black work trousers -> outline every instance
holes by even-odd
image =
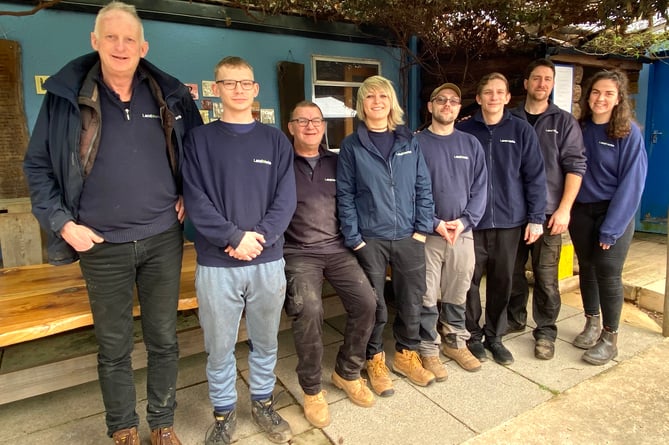
[[[532,314],[536,327],[533,332],[535,339],[545,338],[554,342],[557,336],[557,328],[556,323],[561,307],[561,302],[558,279],[558,272],[562,241],[562,234],[550,235],[550,229],[544,223],[544,234],[536,241],[528,246],[521,236],[519,242],[512,283],[512,288],[507,313],[508,322],[517,326],[525,326],[527,321],[527,307],[529,296],[529,288],[527,279],[525,275],[525,266],[530,255],[534,279],[532,309]],[[548,214],[546,221],[551,218]]]
[[[285,268],[287,283],[285,306],[286,314],[292,317],[292,326],[298,361],[296,369],[299,383],[306,394],[315,395],[321,391],[321,382],[323,347],[322,339],[323,323],[322,288],[324,277],[332,285],[342,302],[347,314],[343,343],[339,349],[334,370],[345,380],[353,380],[358,379],[365,360],[366,345],[374,324],[376,305],[376,295],[354,255],[348,251],[333,254],[291,253],[284,255],[286,263]]]
[[[367,245],[355,252],[361,265],[376,292],[376,320],[367,347],[367,359],[383,351],[383,333],[384,327],[388,320],[388,312],[384,294],[387,266],[391,265],[392,279],[392,286],[397,312],[393,325],[393,332],[396,343],[395,347],[396,351],[410,350],[418,351],[421,339],[421,329],[420,325],[423,297],[426,291],[426,277],[425,244],[410,237],[397,240],[365,239]],[[427,338],[428,332],[423,335]]]
[[[487,342],[491,343],[500,342],[507,328],[507,307],[511,290],[511,283],[518,245],[521,235],[522,227],[503,229],[486,229],[474,231],[475,258],[475,268],[470,289],[467,294],[466,311],[466,326],[471,335],[470,341],[481,341],[484,335]],[[484,272],[486,276],[486,290],[485,323],[482,329],[479,324],[482,313],[482,308],[480,292],[480,284]]]

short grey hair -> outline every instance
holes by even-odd
[[[100,23],[104,16],[111,12],[118,11],[122,11],[127,13],[132,16],[136,20],[139,25],[140,29],[141,42],[145,42],[144,36],[144,32],[143,25],[140,18],[137,13],[135,6],[118,1],[112,1],[103,7],[98,13],[95,21],[94,32],[95,36],[100,39],[99,30]]]

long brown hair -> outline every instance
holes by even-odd
[[[581,106],[582,114],[579,120],[582,126],[587,122],[591,120],[592,114],[588,101],[594,84],[598,81],[604,79],[610,80],[614,82],[618,90],[618,103],[613,109],[606,131],[608,136],[614,139],[622,138],[630,134],[633,115],[629,98],[628,78],[622,71],[616,70],[604,70],[596,73],[588,80],[587,85],[581,98]]]

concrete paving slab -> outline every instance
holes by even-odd
[[[530,332],[509,341],[505,341],[505,345],[514,353],[515,362],[508,368],[514,371],[544,388],[554,393],[562,392],[616,364],[610,363],[601,367],[593,366],[581,360],[583,350],[577,348],[570,344],[559,339],[555,343],[555,357],[551,360],[539,360],[534,357],[534,349],[535,341]]]
[[[472,373],[462,370],[459,366],[452,364],[448,366],[449,378],[444,382],[436,383],[425,388],[413,387],[420,392],[474,432],[482,432],[539,404],[551,398],[553,394],[549,391],[543,389],[537,384],[508,368],[497,364],[490,360],[484,363],[480,371]]]
[[[522,444],[529,445],[568,445],[577,444],[638,445],[666,443],[669,436],[669,387],[666,383],[669,379],[669,340],[665,339],[638,355],[596,376],[581,383],[550,401],[466,442],[466,445]]]
[[[30,443],[27,438],[38,432],[49,431],[63,424],[78,423],[85,418],[95,418],[96,426],[90,431],[104,431],[104,407],[102,403],[98,381],[10,403],[0,406],[0,443],[5,444]],[[33,443],[58,443],[45,441]],[[40,413],[48,413],[48,415],[40,415]]]
[[[401,379],[395,383],[395,394],[387,398],[377,398],[376,404],[370,408],[363,408],[352,405],[348,400],[342,400],[331,405],[331,415],[338,420],[323,430],[334,444],[355,445],[381,444],[385,445],[430,444],[439,444],[459,443],[475,434],[472,431],[432,401],[418,393],[412,385]]]

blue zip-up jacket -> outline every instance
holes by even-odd
[[[589,121],[583,126],[583,135],[588,161],[588,168],[575,202],[582,203],[591,203],[605,201],[610,201],[606,216],[599,229],[599,242],[612,245],[620,238],[637,211],[643,191],[647,172],[647,155],[642,134],[638,126],[633,122],[629,136],[612,140],[606,133],[608,124],[595,124]]]
[[[398,240],[410,236],[415,232],[430,234],[433,230],[433,203],[429,173],[417,142],[407,127],[401,126],[394,129],[395,141],[387,161],[371,141],[365,124],[360,122],[356,131],[342,140],[337,171],[337,202],[341,227],[346,246],[352,248],[360,244],[365,238],[389,240]]]
[[[564,191],[565,174],[570,173],[583,177],[586,170],[586,160],[582,134],[579,124],[571,114],[550,102],[548,109],[539,116],[534,126],[535,131],[538,137],[544,163],[547,185],[547,201],[546,214],[551,215],[559,207]],[[523,101],[518,107],[511,110],[514,115],[526,121],[525,105]]]
[[[456,128],[474,135],[480,142],[485,152],[488,174],[488,200],[483,218],[475,229],[510,228],[521,226],[527,222],[541,224],[545,221],[546,197],[546,182],[543,159],[536,134],[532,126],[526,121],[514,116],[506,109],[498,125],[488,126],[484,120],[480,109],[472,118],[457,124]]]
[[[95,52],[80,57],[70,62],[45,82],[44,86],[47,91],[30,140],[24,160],[24,169],[30,190],[33,213],[48,235],[48,261],[53,264],[67,264],[78,260],[78,254],[60,235],[60,231],[67,221],[78,221],[79,202],[85,178],[93,167],[100,137],[101,119],[98,85],[95,79],[99,72],[99,55]],[[179,193],[181,193],[181,167],[183,156],[183,137],[191,129],[202,124],[202,119],[187,87],[177,79],[160,70],[144,59],[140,59],[138,70],[147,75],[155,99],[160,109],[161,121],[166,137],[166,148]]]
[[[487,199],[487,170],[485,162],[485,155],[479,142],[473,135],[457,130],[448,135],[438,135],[426,129],[415,136],[418,141],[431,177],[435,212],[433,225],[435,229],[441,221],[448,221],[460,219],[464,226],[463,232],[471,231],[479,222],[485,211]]]

